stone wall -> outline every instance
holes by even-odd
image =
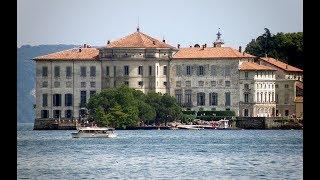
[[[77,125],[77,121],[75,120],[62,120],[44,119],[35,119],[34,126],[34,130],[75,130]]]
[[[302,127],[302,125],[296,122],[286,120],[282,117],[237,117],[236,122],[236,126],[237,128],[246,129],[301,129]]]

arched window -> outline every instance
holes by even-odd
[[[274,92],[272,92],[272,102],[276,101],[275,100],[274,96]]]
[[[260,95],[261,97],[260,101],[263,102],[263,93],[261,91]]]
[[[265,91],[265,95],[264,99],[265,97],[264,102],[267,102],[267,93]]]
[[[268,102],[271,102],[271,93],[269,93],[268,96]]]

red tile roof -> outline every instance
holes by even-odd
[[[99,50],[95,48],[73,48],[71,49],[62,51],[41,56],[34,58],[34,60],[98,60]],[[81,53],[80,51],[79,49],[81,49]]]
[[[240,70],[249,71],[267,71],[265,70],[270,71],[276,71],[276,69],[274,69],[268,66],[260,65],[256,63],[252,62],[243,62],[240,66],[239,70],[240,68]]]
[[[251,55],[246,53],[242,53],[235,49],[228,47],[209,47],[205,48],[199,47],[192,47],[190,48],[180,48],[178,52],[172,57],[175,59],[194,59],[213,58],[252,58],[255,57]]]
[[[170,45],[151,37],[139,31],[136,31],[136,32],[122,38],[118,40],[111,42],[109,43],[111,44],[107,44],[107,48],[172,48],[176,49],[176,48]]]
[[[264,58],[260,58],[263,60],[266,62],[267,62],[279,68],[289,72],[302,72],[304,71],[300,69],[292,66],[281,61],[275,59],[273,58],[268,57]]]
[[[295,96],[294,102],[301,102],[302,104],[303,100],[303,96],[297,96],[296,98]]]

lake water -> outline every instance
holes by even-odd
[[[32,131],[33,124],[18,124],[17,139],[17,175],[18,179],[95,179],[223,179],[303,179],[303,135],[302,130],[137,130],[117,131],[119,137],[112,139],[72,139],[70,133],[76,131]]]

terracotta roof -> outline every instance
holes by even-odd
[[[263,58],[260,59],[264,60],[266,62],[267,62],[279,68],[289,72],[302,72],[304,71],[300,69],[292,66],[281,61],[277,60],[273,58],[267,57]]]
[[[299,96],[295,97],[295,98],[294,102],[303,102],[303,96]]]
[[[261,71],[259,70],[264,71],[268,70],[271,71],[276,71],[276,69],[274,69],[268,66],[260,65],[256,63],[252,62],[243,62],[240,66],[239,70],[240,68],[240,70],[253,71]]]
[[[139,31],[136,31],[136,32],[122,38],[118,40],[111,42],[109,43],[111,44],[107,44],[107,48],[172,48],[176,49],[176,48],[163,42],[149,36]]]
[[[303,83],[299,81],[296,82],[296,87],[301,88],[299,89],[303,89]]]
[[[173,58],[176,59],[192,59],[211,58],[252,58],[255,57],[251,55],[246,53],[242,53],[235,49],[228,47],[209,47],[202,49],[202,47],[193,47],[189,48],[180,48],[178,52],[174,54]]]
[[[39,57],[34,58],[34,60],[94,60],[98,59],[99,51],[98,49],[94,48],[73,48],[71,49],[62,51],[42,56],[37,56]],[[81,49],[81,53],[80,51],[79,49]]]

